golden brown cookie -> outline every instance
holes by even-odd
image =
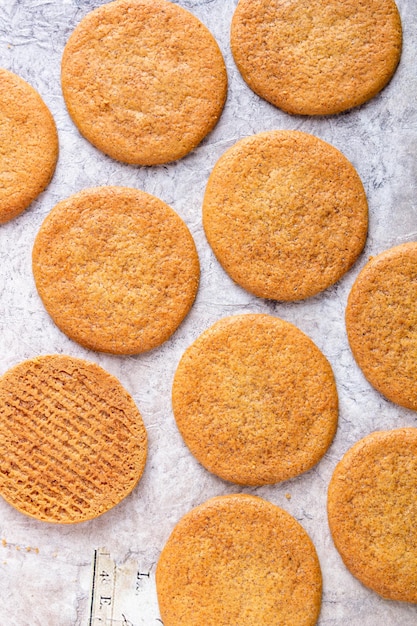
[[[335,469],[328,491],[328,515],[330,527],[335,544],[347,568],[364,584],[385,598],[417,603],[417,428],[403,428],[384,432],[374,432],[358,442],[347,452]]]
[[[370,259],[358,276],[349,295],[346,311],[346,325],[349,342],[356,361],[370,383],[381,393],[391,401],[417,411],[417,241],[393,247]]]
[[[231,35],[231,45],[234,58],[238,68],[249,87],[260,96],[288,113],[306,115],[322,115],[335,114],[359,105],[374,97],[388,83],[395,71],[401,55],[402,37],[401,20],[394,0],[290,0],[239,0],[232,22]]]
[[[36,90],[16,74],[0,68],[0,224],[5,223],[23,212],[42,191],[46,188],[54,173],[58,156],[58,138],[55,123],[49,110]]]
[[[363,248],[367,236],[368,210],[364,188],[354,167],[336,148],[312,135],[297,131],[273,131],[262,133],[240,140],[222,155],[209,177],[203,204],[203,220],[206,236],[218,260],[234,281],[257,296],[279,300],[300,300],[316,294],[336,282],[353,264]]]
[[[141,416],[132,398],[116,378],[97,365],[77,358],[60,355],[48,355],[26,361],[12,368],[0,378],[0,493],[4,499],[23,513],[46,522],[73,523],[91,519],[107,511],[118,503],[132,491],[143,473],[147,452],[147,436]]]
[[[337,426],[338,408],[338,397],[331,366],[316,345],[294,325],[267,314],[244,314],[221,319],[199,337],[185,352],[176,371],[173,387],[173,411],[179,429],[190,451],[205,468],[226,480],[247,485],[270,484],[296,476],[308,470],[319,461],[331,443]]]
[[[176,4],[163,0],[117,0],[103,5],[85,16],[72,34],[65,48],[62,61],[62,88],[68,111],[82,135],[100,150],[115,159],[132,164],[145,165],[160,164],[179,159],[195,148],[212,129],[220,117],[226,99],[227,79],[225,64],[218,45],[209,31],[194,15]]]
[[[239,494],[216,497],[193,509],[178,522],[161,553],[156,572],[158,599],[162,618],[165,626],[283,626],[313,626],[317,622],[320,610],[322,585],[320,565],[313,543],[301,525],[286,511],[258,497]]]
[[[139,190],[121,187],[102,187],[84,190],[59,203],[45,219],[36,238],[33,250],[33,271],[37,289],[46,309],[58,327],[72,339],[90,349],[118,354],[133,354],[152,349],[167,340],[183,320],[192,305],[197,291],[199,278],[199,263],[194,241],[185,223],[171,208],[158,198]]]

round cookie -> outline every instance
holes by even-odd
[[[47,186],[54,173],[58,156],[58,138],[55,123],[49,110],[36,90],[16,74],[0,68],[0,114],[1,118],[0,131],[0,224],[7,222],[24,211]]]
[[[282,0],[239,0],[232,22],[231,35],[231,48],[237,66],[244,80],[255,93],[288,113],[303,115],[324,115],[335,114],[362,104],[375,96],[391,79],[400,60],[402,41],[401,19],[394,0],[293,0],[289,2]]]
[[[227,88],[227,74],[221,51],[208,29],[192,14],[176,4],[163,0],[120,0],[105,4],[86,15],[68,40],[62,59],[62,88],[68,111],[82,135],[101,151],[119,161],[139,165],[156,165],[180,159],[196,147],[217,123],[225,103]]]
[[[368,381],[389,400],[410,409],[417,410],[417,274],[417,241],[393,247],[370,259],[358,276],[349,295],[346,311],[346,326],[349,342],[355,359]]]
[[[332,441],[337,426],[338,408],[338,397],[331,366],[316,345],[294,325],[266,314],[244,314],[221,319],[199,337],[185,352],[181,359],[174,377],[172,396],[174,414],[179,430],[192,454],[209,471],[228,481],[246,485],[265,485],[292,478],[310,469],[321,459]]]
[[[387,599],[417,603],[417,428],[404,428],[390,431],[372,433],[354,445],[345,455],[336,467],[328,489],[328,519],[334,542],[347,568],[365,585]]]
[[[26,361],[12,368],[0,378],[0,456],[2,460],[0,475],[0,495],[22,513],[43,521],[61,523],[74,523],[91,519],[107,511],[118,503],[132,491],[143,473],[147,452],[147,436],[141,416],[133,400],[117,379],[95,364],[77,358],[60,355],[48,355]]]
[[[33,250],[33,271],[37,289],[46,309],[59,328],[71,338],[87,348],[117,354],[136,354],[156,347],[169,338],[186,316],[196,296],[199,278],[199,262],[193,238],[183,220],[165,203],[152,195],[135,189],[120,187],[101,187],[84,190],[59,203],[45,219],[36,238]]]
[[[363,185],[354,167],[336,148],[312,135],[297,131],[272,131],[261,133],[242,139],[225,152],[216,164],[209,178],[203,202],[203,223],[207,238],[219,262],[235,282],[258,297],[287,301],[300,300],[314,295],[335,283],[353,264],[362,250],[366,240],[368,221],[368,207]]]
[[[320,610],[322,581],[320,566],[313,543],[299,523],[284,510],[258,497],[239,494],[216,497],[193,509],[178,522],[161,553],[156,572],[157,591],[162,620],[165,626],[237,626],[292,626],[296,625],[313,626],[317,622]]]

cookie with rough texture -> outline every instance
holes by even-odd
[[[0,68],[0,224],[5,223],[23,212],[48,185],[54,173],[58,156],[58,137],[54,120],[49,110],[36,90],[16,74]]]
[[[374,432],[358,442],[348,451],[336,467],[329,486],[328,495],[328,513],[329,523],[334,542],[347,568],[365,585],[387,599],[417,603],[417,428],[403,428],[384,432]]]
[[[199,262],[193,238],[183,220],[163,201],[140,190],[122,187],[101,187],[84,190],[59,203],[49,214],[38,231],[33,250],[33,271],[37,289],[46,309],[58,327],[73,340],[90,349],[117,354],[134,354],[152,349],[167,340],[177,328],[190,309],[196,295],[199,279]]]
[[[358,276],[349,295],[346,311],[346,325],[349,342],[355,359],[368,381],[390,401],[417,411],[417,241],[393,247],[370,259]]]
[[[258,497],[240,494],[216,497],[193,509],[178,522],[161,553],[156,572],[157,593],[162,618],[165,626],[292,626],[296,625],[313,626],[317,622],[320,610],[322,583],[320,566],[314,545],[302,526],[286,511]]]
[[[312,296],[332,285],[351,267],[362,250],[366,240],[368,221],[368,208],[365,192],[359,176],[352,164],[336,148],[312,135],[297,131],[272,131],[257,134],[240,140],[224,153],[215,166],[209,178],[203,202],[203,223],[207,238],[219,262],[235,282],[257,296],[284,301],[299,300]]]
[[[237,66],[247,84],[255,93],[288,113],[304,115],[322,115],[335,114],[362,104],[372,98],[385,87],[393,75],[400,60],[402,41],[401,19],[394,0],[290,0],[239,0],[232,22],[231,35],[231,48]]]
[[[68,111],[82,135],[100,150],[119,161],[140,165],[154,165],[180,159],[196,147],[217,123],[225,103],[227,88],[227,76],[223,57],[215,40],[206,27],[192,14],[183,8],[166,0],[120,0],[105,4],[86,15],[72,34],[65,48],[62,60],[62,88]]]
[[[46,522],[75,523],[94,518],[112,508],[131,492],[143,473],[147,452],[147,436],[141,416],[132,398],[116,378],[97,365],[77,358],[60,355],[49,355],[32,359],[19,364],[5,373],[0,379],[0,495],[22,513]]]
[[[317,463],[328,449],[336,430],[338,413],[338,397],[331,365],[311,339],[290,323],[266,314],[244,314],[221,319],[201,335],[183,354],[175,374],[172,394],[174,415],[179,429],[191,452],[206,469],[226,480],[247,485],[270,484],[291,478],[305,472]]]

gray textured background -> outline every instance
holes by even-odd
[[[199,17],[217,38],[227,64],[230,93],[221,120],[204,142],[182,161],[165,166],[139,168],[117,163],[101,154],[81,137],[66,112],[60,86],[60,59],[67,38],[85,13],[104,3],[100,0],[0,0],[0,65],[22,76],[39,91],[55,117],[59,133],[60,155],[56,173],[48,189],[21,216],[0,228],[0,373],[24,359],[47,353],[65,353],[95,361],[119,378],[133,396],[143,416],[149,435],[149,460],[141,483],[125,501],[98,519],[75,526],[55,526],[27,518],[0,499],[0,624],[10,626],[50,626],[85,625],[88,620],[90,574],[94,548],[105,545],[119,564],[129,557],[153,572],[160,551],[176,521],[191,508],[214,495],[238,492],[255,493],[286,509],[304,526],[317,547],[324,577],[324,596],[319,626],[352,625],[410,626],[417,623],[417,606],[385,601],[361,585],[344,567],[330,539],[325,510],[327,483],[338,460],[356,440],[375,430],[417,425],[416,414],[386,401],[366,382],[349,351],[344,325],[344,311],[350,287],[368,257],[396,244],[417,239],[416,175],[417,171],[417,79],[416,74],[417,0],[397,0],[404,29],[404,46],[400,65],[391,83],[373,101],[342,115],[326,118],[291,117],[260,99],[247,88],[234,65],[229,46],[229,26],[237,0],[181,0],[176,2]],[[169,399],[174,371],[184,349],[207,327],[223,316],[243,312],[267,312],[295,323],[315,341],[333,365],[340,398],[340,420],[336,439],[326,455],[313,470],[289,482],[261,488],[240,488],[210,475],[190,456],[175,426]],[[367,193],[370,211],[370,231],[365,251],[352,270],[333,288],[302,303],[282,304],[255,298],[234,284],[217,263],[205,239],[201,222],[202,199],[209,172],[221,154],[239,138],[267,129],[297,129],[317,135],[342,151],[358,169]],[[182,216],[195,238],[202,267],[200,290],[191,313],[172,338],[157,350],[135,357],[116,357],[87,351],[64,336],[49,319],[37,295],[31,271],[31,248],[41,222],[58,201],[83,188],[107,184],[135,186],[163,199]],[[158,624],[154,594],[143,597],[144,616],[129,617],[134,626]]]

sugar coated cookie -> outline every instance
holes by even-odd
[[[390,401],[417,411],[417,241],[393,247],[370,259],[357,278],[350,293],[346,310],[346,325],[349,342],[356,361],[370,383]]]
[[[68,111],[83,136],[99,149],[111,157],[120,161],[140,165],[155,165],[179,159],[194,149],[213,128],[220,117],[226,99],[227,79],[224,61],[218,45],[209,31],[195,16],[177,4],[163,0],[119,0],[107,3],[86,15],[74,31],[66,45],[62,60],[62,88]]]
[[[59,328],[71,338],[87,348],[118,354],[133,354],[152,349],[167,340],[186,316],[195,298],[199,279],[199,263],[194,241],[185,223],[170,207],[156,197],[135,189],[120,187],[101,187],[84,190],[59,203],[46,218],[36,238],[33,250],[33,271],[37,289],[46,309]]]
[[[55,123],[49,110],[36,90],[16,74],[0,68],[0,224],[7,222],[24,211],[47,186],[54,173],[58,156],[58,138]]]
[[[248,86],[260,96],[288,113],[306,115],[322,115],[335,114],[359,105],[374,97],[389,82],[395,71],[401,55],[402,37],[401,19],[394,0],[272,0],[239,0],[232,22],[231,35],[231,47],[236,64]]]
[[[77,358],[60,355],[48,355],[26,361],[12,368],[0,378],[0,493],[4,499],[23,513],[43,521],[65,523],[80,522],[94,518],[113,507],[132,491],[143,473],[147,451],[146,431],[140,414],[133,400],[117,379],[95,364]]]
[[[239,494],[216,497],[193,509],[178,522],[161,553],[156,572],[157,594],[164,626],[286,626],[313,626],[317,622],[320,610],[322,581],[319,561],[312,541],[298,522],[284,510],[258,497]]]
[[[336,546],[347,568],[365,585],[387,599],[417,603],[417,428],[403,428],[390,431],[372,433],[354,445],[345,455],[336,467],[328,489],[328,515],[331,532]]]
[[[221,319],[201,335],[185,352],[175,374],[173,388],[173,410],[178,427],[190,451],[205,468],[226,480],[247,485],[269,484],[296,476],[309,469],[319,461],[331,443],[337,426],[338,396],[330,364],[314,343],[294,325],[269,315],[261,314],[244,314]]]
[[[363,185],[353,165],[334,147],[312,135],[297,131],[269,131],[242,139],[225,152],[216,164],[209,178],[203,202],[203,223],[207,238],[218,260],[234,281],[247,290],[260,297],[286,301],[303,299],[314,295],[335,283],[353,264],[362,250],[366,240],[368,220],[368,207]]]

